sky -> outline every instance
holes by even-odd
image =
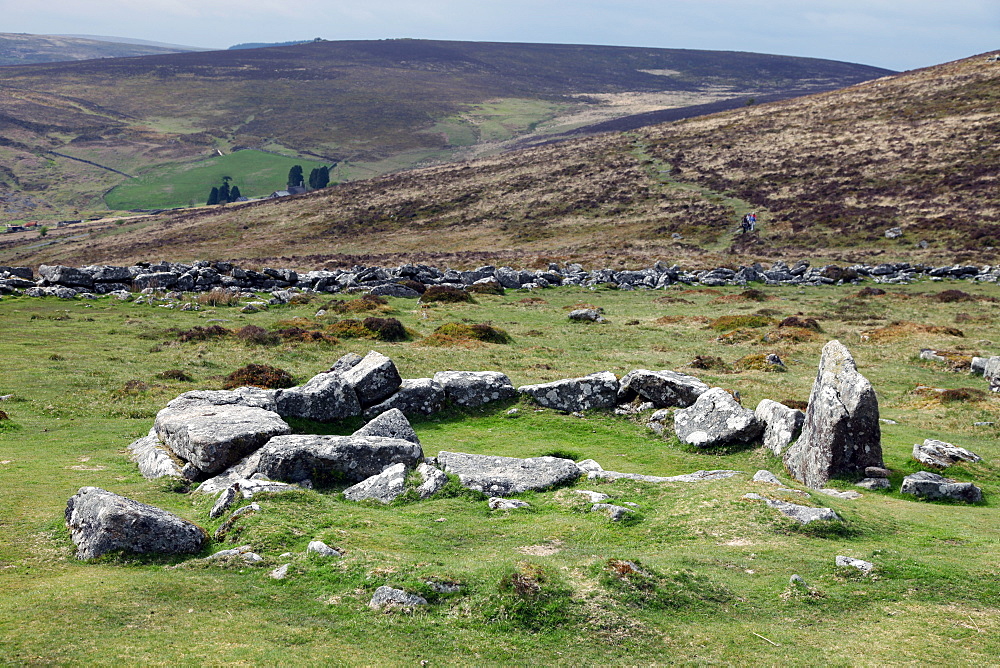
[[[914,69],[1000,49],[1000,0],[573,0],[269,0],[242,0],[232,3],[197,0],[46,0],[43,10],[23,0],[0,0],[0,33],[81,34],[131,38],[218,49],[245,42],[277,42],[321,38],[331,40],[407,38],[482,41],[587,44],[738,51],[821,58],[872,65],[894,70]]]

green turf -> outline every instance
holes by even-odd
[[[1000,296],[997,285],[925,283],[890,289],[883,297],[856,298],[857,288],[764,288],[768,302],[733,300],[742,290],[597,291],[575,288],[476,296],[477,303],[420,306],[413,300],[392,299],[384,315],[399,318],[415,337],[399,344],[361,340],[252,346],[233,338],[180,343],[179,331],[210,325],[323,328],[334,316],[314,317],[330,297],[247,315],[227,306],[190,313],[101,299],[93,302],[7,297],[0,298],[0,395],[14,394],[0,406],[11,418],[0,423],[0,634],[3,662],[13,664],[150,664],[517,665],[757,664],[772,665],[995,665],[1000,649],[1000,593],[996,557],[1000,534],[995,509],[1000,480],[997,428],[973,425],[997,417],[997,397],[939,405],[913,391],[917,385],[985,388],[984,381],[917,358],[922,346],[992,355],[998,306],[988,300],[941,304],[931,296],[950,286],[987,298]],[[951,468],[947,475],[981,485],[987,500],[980,506],[920,502],[896,493],[867,493],[856,502],[814,494],[807,503],[832,507],[845,519],[844,525],[801,528],[740,496],[767,489],[748,480],[761,467],[785,477],[779,462],[759,447],[725,454],[694,452],[650,433],[641,421],[596,411],[577,418],[518,401],[413,420],[427,456],[445,450],[527,457],[548,454],[597,459],[606,469],[664,475],[719,468],[747,471],[747,475],[701,484],[578,481],[572,488],[520,495],[532,509],[492,513],[470,494],[383,506],[345,502],[336,489],[254,497],[263,510],[238,522],[209,552],[248,543],[266,559],[259,566],[123,556],[78,563],[62,519],[66,500],[82,486],[94,485],[170,510],[215,532],[222,520],[208,519],[212,499],[142,478],[123,453],[128,442],[147,433],[157,410],[182,391],[221,387],[223,377],[249,362],[279,366],[303,382],[347,351],[379,350],[393,358],[404,377],[422,377],[444,369],[503,369],[518,386],[608,369],[620,375],[634,368],[676,369],[741,393],[746,407],[763,398],[806,400],[823,343],[833,337],[846,343],[879,395],[883,424],[883,450],[895,478],[919,468],[909,457],[913,442],[937,437],[976,451],[985,461]],[[720,315],[750,315],[762,309],[817,318],[824,330],[812,341],[763,343],[760,337],[727,344],[707,324]],[[446,322],[489,323],[510,333],[512,343],[429,346],[422,339]],[[720,356],[726,363],[757,352],[777,352],[788,365],[788,373],[699,371],[687,365],[697,355]],[[432,605],[411,614],[371,612],[366,601],[382,583],[427,595]],[[593,489],[639,505],[636,520],[618,525],[595,513],[572,489]],[[637,560],[651,575],[630,585],[609,578],[608,560]],[[891,340],[876,332],[893,321],[960,327],[964,336],[897,328]],[[567,309],[583,303],[604,307],[608,324],[570,323]],[[873,578],[835,568],[838,553],[875,562]],[[342,559],[327,561],[302,554],[314,538],[346,550]],[[295,429],[350,433],[358,422],[329,425],[295,422]],[[511,583],[521,574],[541,582],[536,595],[519,595]],[[427,581],[460,581],[459,594],[434,595]],[[277,582],[266,574],[280,563],[291,563],[289,578]],[[163,380],[159,375],[174,368],[184,371],[192,381]],[[806,579],[809,592],[788,586],[792,573]]]
[[[301,165],[306,178],[312,169],[322,167],[323,163],[251,150],[244,150],[222,156],[216,156],[197,162],[159,167],[140,173],[137,178],[127,181],[113,189],[104,197],[109,207],[117,210],[163,208],[202,205],[207,201],[210,190],[221,185],[224,176],[233,177],[229,184],[238,186],[243,195],[250,198],[258,198],[286,188],[289,170],[295,165]]]

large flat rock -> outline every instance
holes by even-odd
[[[582,472],[573,461],[549,456],[522,459],[510,457],[471,454],[440,451],[437,457],[437,462],[445,472],[457,475],[464,487],[495,496],[508,496],[531,490],[542,490],[572,482],[581,476]]]
[[[699,396],[709,390],[709,386],[696,377],[668,370],[654,371],[643,369],[635,369],[621,379],[618,399],[619,403],[629,402],[637,397],[653,403],[657,408],[691,406]]]
[[[729,393],[720,388],[713,388],[699,396],[690,407],[675,411],[674,424],[675,433],[682,442],[701,448],[715,447],[738,443],[746,443],[757,439],[763,431],[763,425],[757,418],[754,412],[742,407]]]
[[[618,380],[613,373],[605,371],[578,378],[565,379],[543,384],[527,385],[516,388],[519,393],[528,395],[538,404],[544,407],[567,412],[573,412],[612,407],[616,405],[619,386]]]
[[[402,463],[410,470],[423,461],[423,452],[420,445],[406,440],[374,436],[285,435],[273,438],[261,449],[256,471],[271,479],[292,482],[311,481],[318,484],[324,484],[340,482],[357,483],[379,474],[392,465]]]
[[[517,393],[508,376],[500,372],[488,371],[445,371],[434,374],[433,380],[443,388],[449,401],[457,405],[467,407],[475,407],[488,403],[517,397]]]
[[[65,518],[72,540],[77,546],[76,558],[83,560],[95,558],[109,552],[122,551],[140,554],[188,554],[200,552],[209,537],[202,528],[167,511],[129,499],[97,487],[82,487],[67,503]]]
[[[154,428],[158,438],[173,453],[190,464],[202,474],[211,475],[222,471],[267,443],[272,437],[290,433],[291,429],[278,414],[264,409],[238,405],[199,405],[180,408],[167,407],[158,413],[154,422]]]

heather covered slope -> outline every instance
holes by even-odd
[[[0,247],[0,256],[21,262],[63,262],[67,264],[148,259],[150,253],[173,258],[277,258],[310,266],[327,259],[383,261],[440,257],[456,262],[489,259],[528,263],[549,258],[642,263],[661,257],[690,264],[802,256],[848,261],[879,257],[945,263],[962,260],[993,263],[997,236],[996,144],[1000,113],[1000,64],[980,56],[837,91],[634,131],[549,144],[522,151],[347,184],[293,199],[145,220],[131,232],[127,225],[73,241],[25,251]],[[762,220],[757,234],[735,235],[740,214],[754,207]],[[883,231],[899,225],[904,233],[899,239],[886,239]]]
[[[385,40],[350,42],[316,42],[294,46],[83,61],[0,68],[0,183],[0,211],[10,218],[79,217],[73,214],[105,209],[102,194],[132,176],[142,176],[163,165],[194,164],[246,147],[338,164],[333,180],[350,180],[502,150],[513,140],[540,137],[636,113],[753,96],[790,95],[835,88],[884,75],[886,70],[847,63],[759,54],[588,46]]]

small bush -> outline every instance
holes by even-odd
[[[161,372],[155,376],[156,378],[164,380],[173,380],[183,382],[192,382],[193,378],[183,370],[179,369],[172,369]]]
[[[880,288],[870,287],[866,287],[857,292],[855,297],[862,298],[873,296],[881,296],[887,294],[886,291]]]
[[[183,342],[196,341],[202,341],[230,336],[234,333],[226,328],[216,325],[212,325],[208,327],[195,327],[190,330],[182,331],[177,334],[179,340]]]
[[[446,323],[437,328],[432,336],[447,337],[448,339],[471,340],[497,344],[510,344],[513,340],[506,331],[487,324]]]
[[[907,321],[894,321],[885,326],[862,333],[868,336],[870,340],[875,341],[886,340],[921,334],[945,335],[959,337],[964,337],[964,333],[957,328],[944,326],[928,325]]]
[[[252,325],[248,325],[241,328],[235,332],[235,336],[246,343],[265,346],[275,345],[280,342],[279,336],[258,326]]]
[[[232,389],[244,386],[253,386],[268,389],[288,388],[296,385],[290,373],[282,369],[268,365],[256,364],[249,364],[227,375],[223,385],[223,389]]]
[[[767,360],[768,355],[764,353],[758,353],[745,356],[737,360],[733,364],[733,369],[738,372],[743,371],[755,371],[782,372],[786,371],[785,367],[772,363]]]
[[[693,361],[688,366],[698,369],[707,370],[728,371],[728,365],[719,357],[707,355],[696,355]]]
[[[273,332],[284,341],[291,342],[314,343],[323,343],[336,344],[340,342],[334,337],[320,331],[310,330],[306,330],[299,327],[287,327]]]
[[[519,627],[535,632],[554,629],[573,621],[574,613],[572,590],[555,573],[538,564],[527,562],[522,562],[502,576],[498,584],[498,595],[488,600],[488,621],[507,627]]]
[[[725,603],[733,597],[724,586],[714,584],[706,577],[689,570],[676,571],[669,575],[661,574],[637,561],[611,558],[603,564],[597,563],[599,582],[608,589],[616,593],[621,601],[634,607],[654,609],[675,609],[708,603]]]
[[[366,294],[355,299],[345,300],[334,300],[327,304],[326,310],[341,314],[358,313],[388,310],[388,300],[382,296]]]
[[[817,320],[811,317],[801,318],[797,316],[789,316],[781,321],[777,326],[781,328],[789,327],[807,329],[813,330],[820,333],[822,330]]]
[[[808,408],[808,402],[800,400],[792,399],[786,399],[779,402],[789,408],[804,411]]]
[[[0,411],[0,422],[10,420],[10,419],[9,415],[5,412],[1,410]]]
[[[473,284],[466,287],[466,290],[471,293],[478,294],[504,295],[505,291],[504,287],[498,283],[485,283],[481,284]]]
[[[426,285],[418,281],[411,279],[406,279],[404,280],[398,281],[398,284],[411,289],[421,294],[422,294],[426,291],[427,287]]]
[[[762,343],[775,343],[779,342],[788,343],[802,343],[816,340],[821,337],[818,332],[812,329],[793,327],[786,327],[766,332],[761,338]]]
[[[390,342],[395,341],[404,341],[409,338],[405,328],[399,320],[395,318],[368,317],[363,320],[362,324],[364,328],[370,331],[377,340]]]
[[[230,307],[238,305],[240,298],[239,294],[220,288],[216,288],[207,292],[198,294],[193,301],[202,306],[220,307],[221,306]]]
[[[759,339],[759,333],[751,329],[740,328],[723,334],[715,339],[720,343],[730,345],[734,345]]]
[[[775,325],[775,320],[771,317],[760,315],[733,315],[731,316],[722,316],[710,322],[709,327],[714,330],[721,332],[728,332],[739,329],[746,328],[759,328],[771,326]]]
[[[475,301],[470,293],[464,290],[447,286],[432,285],[428,287],[419,300],[420,303],[475,303]]]
[[[327,326],[327,331],[336,336],[347,338],[372,338],[372,332],[363,326],[362,321],[354,319],[343,319]]]
[[[969,301],[975,301],[976,297],[963,291],[956,289],[949,289],[932,296],[931,298],[942,303],[949,303]]]

